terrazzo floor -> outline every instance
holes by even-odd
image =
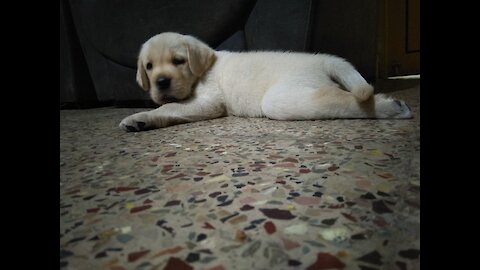
[[[229,117],[137,133],[126,133],[118,128],[118,123],[126,116],[145,109],[104,108],[84,110],[65,110],[60,112],[60,269],[212,269],[420,269],[420,222],[419,127],[420,87],[389,94],[406,100],[416,115],[411,120],[358,120],[290,121]]]

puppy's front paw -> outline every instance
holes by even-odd
[[[119,125],[119,127],[128,132],[135,132],[142,131],[150,129],[150,126],[148,120],[148,116],[146,113],[142,112],[127,117],[123,119]]]

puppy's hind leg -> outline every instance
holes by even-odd
[[[374,91],[373,87],[369,84],[367,82],[361,75],[350,63],[343,59],[335,56],[327,55],[323,59],[328,75],[341,84],[356,97],[357,100],[362,102],[368,100],[372,95]]]
[[[344,118],[412,118],[412,112],[406,103],[402,101],[392,99],[380,94],[374,96],[363,102],[359,102],[357,98],[351,93],[335,87],[329,86],[320,89],[304,88],[291,89],[295,86],[289,86],[285,84],[275,86],[268,90],[262,101],[262,110],[265,116],[272,119],[281,120],[310,120],[321,119]]]

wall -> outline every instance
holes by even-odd
[[[343,0],[319,0],[314,2],[313,18],[311,44],[310,51],[334,54],[344,58],[351,62],[368,81],[373,82],[376,76],[377,48],[377,0],[363,0],[359,1]]]

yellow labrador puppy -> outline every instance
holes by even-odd
[[[216,51],[194,37],[168,32],[156,35],[143,44],[138,59],[137,82],[145,91],[149,91],[152,100],[161,106],[154,110],[134,114],[122,120],[119,126],[127,131],[138,131],[165,127],[177,124],[216,118],[228,115],[247,117],[266,117],[277,120],[305,120],[339,118],[412,118],[412,112],[405,102],[392,99],[382,95],[373,95],[373,89],[352,65],[343,59],[331,55],[321,54],[267,52],[251,52],[239,53]]]

